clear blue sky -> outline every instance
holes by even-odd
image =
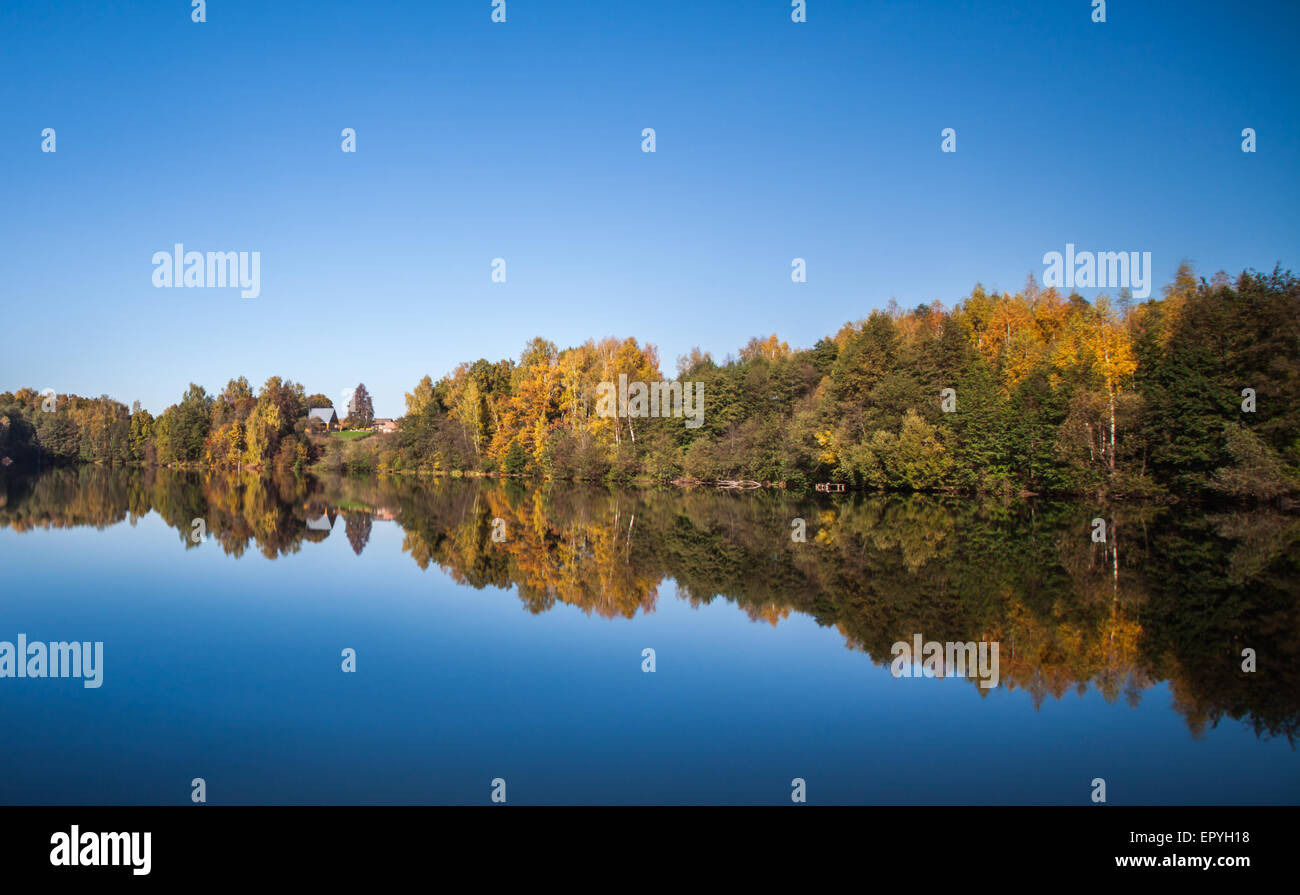
[[[0,354],[0,390],[26,386],[136,400],[158,413],[193,380],[218,391],[230,377],[284,375],[330,395],[364,380],[380,415],[400,415],[404,390],[467,359],[511,357],[539,333],[563,347],[594,337],[631,335],[658,345],[665,373],[694,344],[719,357],[770,331],[801,347],[887,303],[956,302],[975,284],[1015,290],[1053,249],[1152,251],[1157,293],[1184,256],[1202,273],[1300,266],[1300,80],[1300,4],[1111,0],[1105,25],[1090,22],[1090,0],[889,3],[810,0],[807,24],[791,24],[788,0],[609,2],[508,0],[508,23],[490,23],[490,0],[418,3],[209,0],[206,24],[191,23],[188,0],[144,2],[5,0],[0,9],[0,249],[5,336]],[[200,251],[261,251],[261,296],[243,300],[236,289],[153,289],[151,256],[178,242]],[[490,283],[490,260],[507,259],[508,283]],[[1240,152],[1242,127],[1258,130],[1258,153]],[[808,283],[790,282],[791,258],[807,259]],[[358,153],[340,152],[342,128],[357,129]],[[657,153],[641,153],[641,128],[657,129]],[[956,128],[958,152],[940,153],[942,128]],[[57,129],[57,153],[39,151],[44,127]]]

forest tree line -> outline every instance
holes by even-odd
[[[755,339],[721,362],[696,349],[677,361],[676,378],[703,384],[703,424],[692,429],[679,417],[608,416],[596,412],[600,382],[665,380],[656,348],[632,338],[594,340],[562,350],[542,337],[528,342],[518,360],[464,362],[436,382],[427,375],[407,394],[399,431],[345,444],[308,434],[307,410],[332,404],[291,381],[272,376],[255,395],[245,378],[233,380],[216,396],[195,384],[158,418],[110,399],[61,396],[50,413],[32,389],[0,395],[0,454],[19,462],[124,462],[306,470],[316,463],[356,471],[494,472],[584,480],[751,480],[805,487],[824,480],[867,489],[1008,493],[1079,493],[1121,496],[1210,493],[1269,500],[1300,490],[1300,279],[1282,270],[1198,279],[1185,263],[1160,297],[1141,303],[1100,297],[1093,302],[1029,282],[1015,294],[975,289],[950,310],[938,303],[877,311],[802,350],[773,336]]]

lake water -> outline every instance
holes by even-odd
[[[209,804],[488,803],[498,777],[510,803],[791,803],[792,780],[803,778],[809,804],[1090,804],[1093,778],[1104,778],[1108,803],[1300,803],[1300,766],[1294,744],[1300,700],[1300,517],[1265,511],[784,493],[626,490],[443,478],[303,480],[88,468],[0,480],[0,641],[102,641],[102,687],[67,678],[0,678],[4,749],[0,804],[189,804],[194,778],[204,778]],[[893,643],[923,641],[998,643],[997,686],[969,677],[894,676]],[[1095,517],[1107,520],[1107,542],[1093,541]],[[1244,649],[1255,649],[1257,671],[1242,671]],[[344,649],[355,650],[355,672],[342,670]]]

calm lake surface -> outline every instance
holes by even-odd
[[[809,804],[1090,804],[1093,778],[1105,778],[1108,803],[1300,803],[1300,765],[1295,748],[1300,690],[1300,517],[1268,511],[958,500],[775,492],[637,491],[440,478],[303,480],[90,468],[0,479],[0,641],[103,641],[103,684],[94,690],[73,679],[0,678],[4,749],[0,803],[51,804],[189,804],[193,778],[206,780],[208,803],[489,803],[494,777],[506,780],[508,803],[790,803],[792,779],[805,779]],[[999,684],[983,689],[975,678],[893,676],[893,643],[923,640],[999,643]],[[1092,541],[1094,517],[1107,519],[1109,543]],[[1241,671],[1244,648],[1256,650],[1258,671]],[[356,650],[356,672],[343,672],[342,650]],[[655,672],[642,671],[644,649],[654,649]],[[195,543],[196,518],[208,534]]]

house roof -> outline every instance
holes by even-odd
[[[318,419],[327,423],[337,419],[336,413],[333,408],[313,408],[309,410],[308,419]]]

